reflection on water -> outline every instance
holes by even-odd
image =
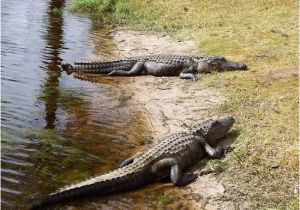
[[[58,10],[64,8],[65,2],[60,0],[53,0],[49,2],[47,13],[48,15],[48,21],[46,29],[43,38],[46,42],[42,54],[45,59],[42,60],[43,64],[46,74],[46,80],[42,86],[41,91],[43,95],[39,98],[45,103],[45,116],[46,124],[45,128],[55,128],[55,117],[57,108],[57,104],[59,97],[59,79],[61,74],[59,66],[61,65],[60,51],[63,47],[63,13]]]
[[[115,59],[115,51],[111,51],[103,50],[104,49],[116,49],[116,43],[111,41],[112,39],[111,34],[111,31],[103,28],[99,29],[99,28],[96,24],[92,24],[92,30],[90,34],[89,35],[89,40],[90,40],[93,47],[93,53],[89,60],[98,60],[99,56],[100,57],[106,60],[113,59]],[[107,39],[108,37],[111,38],[111,39]]]
[[[58,188],[75,181],[84,179],[92,175],[102,173],[117,166],[120,161],[139,149],[146,142],[150,139],[150,134],[145,129],[145,118],[140,111],[131,104],[131,93],[114,86],[113,81],[102,84],[96,84],[86,81],[79,80],[62,73],[59,68],[62,61],[69,62],[74,60],[91,59],[95,53],[103,58],[110,58],[114,56],[115,46],[107,30],[102,29],[86,17],[79,17],[68,14],[65,10],[65,1],[59,0],[42,1],[24,0],[16,0],[13,4],[7,0],[3,0],[1,4],[2,8],[2,32],[1,36],[2,76],[1,121],[2,125],[1,170],[2,197],[1,202],[2,209],[27,209],[30,205],[31,200],[53,192]],[[96,198],[88,202],[78,203],[74,202],[67,205],[74,206],[79,206],[75,209],[100,208],[113,208],[116,203],[121,202],[125,195],[111,199],[103,199]]]

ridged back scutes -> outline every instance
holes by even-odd
[[[119,63],[124,63],[135,62],[138,60],[134,58],[129,58],[127,59],[121,59],[105,61],[76,61],[75,60],[74,65],[79,65],[77,66],[82,65],[110,65],[114,64],[117,65]]]
[[[131,57],[123,59],[119,59],[107,61],[76,61],[74,62],[74,66],[85,66],[90,65],[103,66],[107,66],[112,65],[117,66],[118,64],[135,62],[140,61],[148,61],[146,60],[155,61],[159,61],[164,62],[168,61],[179,62],[185,62],[189,59],[205,59],[208,57],[200,56],[181,55],[167,54],[155,54],[151,55],[147,55]]]
[[[164,60],[166,59],[177,60],[175,59],[180,60],[185,60],[191,58],[195,58],[199,59],[203,56],[196,56],[184,55],[168,54],[153,54],[151,55],[147,55],[141,56],[131,57],[131,59],[155,59],[160,60],[158,59]]]
[[[179,156],[187,152],[191,145],[195,143],[196,139],[195,133],[190,131],[177,133],[164,137],[160,142],[148,150],[144,151],[142,155],[134,159],[134,162],[130,164],[112,171],[108,173],[98,176],[89,179],[78,184],[72,185],[62,190],[64,190],[82,186],[87,185],[90,183],[99,182],[103,182],[108,181],[122,177],[129,176],[139,171],[141,171],[150,166],[157,161],[167,157],[174,157]],[[212,121],[210,120],[200,124],[206,125],[206,123]]]
[[[189,145],[190,145],[195,142],[195,136],[191,134],[183,132],[181,133],[177,133],[166,137],[159,143],[152,148],[146,151],[139,157],[135,159],[132,165],[136,164],[142,167],[145,167],[158,161],[164,158],[169,157],[174,157],[180,154],[181,153],[185,152],[189,149]]]

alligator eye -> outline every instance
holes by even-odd
[[[218,67],[217,66],[217,63],[213,62],[209,64],[211,65],[210,66],[214,68]]]
[[[219,125],[219,121],[215,120],[217,121],[213,121],[211,125],[211,127],[217,127]]]

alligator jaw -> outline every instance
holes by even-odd
[[[224,62],[217,68],[223,71],[241,70],[247,70],[247,65],[240,63],[242,64],[238,63],[235,63],[230,61],[226,61]]]
[[[245,64],[232,62],[233,61],[229,61],[223,57],[215,56],[214,57],[210,57],[206,60],[198,59],[195,61],[198,63],[196,68],[197,68],[198,73],[209,73],[213,71],[227,71],[242,70],[246,70],[247,68],[247,66]]]

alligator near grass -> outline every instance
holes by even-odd
[[[68,64],[62,64],[62,69],[66,71],[69,75],[73,72],[80,73],[89,73],[106,74],[109,76],[131,76],[142,75],[165,76],[178,76],[183,79],[191,79],[195,81],[197,80],[196,73],[208,73],[214,71],[247,70],[247,65],[236,63],[229,61],[223,57],[215,56],[199,56],[177,55],[163,55],[159,54],[157,55],[138,56],[125,59],[109,61],[87,62],[74,62],[74,65]]]
[[[30,209],[39,209],[43,207],[61,202],[72,200],[94,195],[107,195],[137,188],[159,179],[167,178],[169,177],[174,185],[181,186],[188,184],[197,178],[196,174],[183,173],[190,167],[198,162],[206,155],[212,158],[219,158],[224,154],[225,148],[220,146],[213,148],[228,132],[234,123],[233,117],[228,117],[218,120],[208,120],[197,124],[186,132],[176,133],[163,138],[159,143],[152,148],[143,152],[138,153],[122,162],[121,167],[106,174],[94,177],[87,180],[62,189],[44,198]]]

